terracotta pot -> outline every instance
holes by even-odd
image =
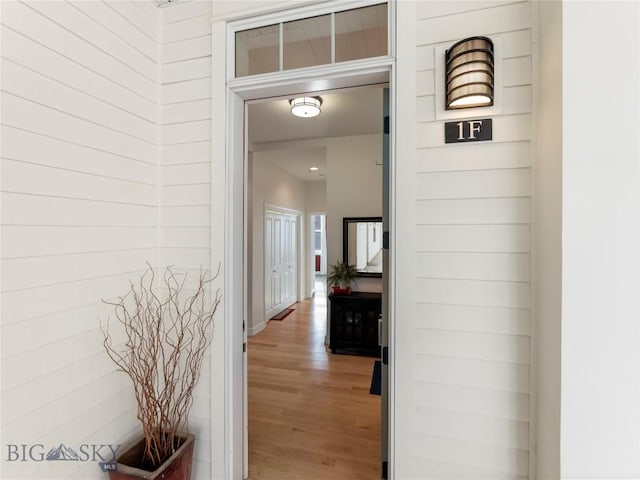
[[[144,438],[143,438],[117,457],[117,469],[113,471],[109,471],[109,480],[190,480],[191,475],[193,451],[195,438],[193,434],[179,434],[184,440],[181,445],[172,456],[153,472],[132,466],[138,464],[143,455],[144,449]]]
[[[352,292],[350,287],[344,287],[334,286],[332,287],[333,291],[333,295],[348,295]]]

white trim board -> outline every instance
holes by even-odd
[[[246,283],[244,246],[237,240],[243,236],[244,139],[241,125],[246,126],[245,110],[245,101],[302,92],[314,92],[386,82],[390,83],[392,112],[396,112],[395,83],[398,76],[395,70],[395,10],[399,3],[390,0],[390,37],[392,41],[391,55],[381,58],[285,72],[227,83],[227,61],[213,62],[212,89],[212,198],[211,219],[212,261],[214,265],[222,262],[223,300],[222,308],[224,319],[216,325],[212,355],[212,434],[211,445],[223,446],[212,449],[212,479],[241,479],[243,474],[242,423],[242,376],[243,368],[241,319],[246,317],[243,294]],[[212,25],[213,58],[227,58],[228,23],[220,20]],[[394,437],[394,347],[390,342],[390,389],[389,418],[390,457],[393,461]],[[395,180],[396,134],[402,121],[399,117],[391,126],[391,226],[394,227]],[[394,338],[394,293],[392,285],[390,293],[390,340]],[[391,281],[394,277],[394,255],[392,251],[390,269]],[[389,467],[393,479],[394,464],[392,460]],[[392,231],[391,236],[393,247],[396,233]],[[224,244],[224,249],[214,247]]]

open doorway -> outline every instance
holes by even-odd
[[[306,297],[311,298],[317,294],[326,292],[327,258],[326,218],[326,212],[309,212],[308,217],[310,259],[308,278],[309,291]]]
[[[326,277],[327,269],[343,257],[343,217],[382,217],[383,149],[383,84],[323,93],[323,114],[316,120],[291,118],[287,98],[253,103],[248,105],[248,224],[251,229],[247,239],[250,300],[248,331],[251,335],[248,341],[248,471],[250,479],[275,478],[317,478],[374,480],[381,477],[381,397],[373,390],[376,357],[335,353],[329,350]],[[265,305],[269,296],[255,279],[270,268],[260,255],[267,233],[255,231],[264,222],[260,216],[266,204],[303,212],[304,225],[299,225],[300,282],[305,293],[283,318],[272,317]],[[357,282],[358,291],[380,294],[382,286],[381,278],[361,277]],[[260,321],[264,326],[255,328]]]

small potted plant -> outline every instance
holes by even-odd
[[[329,286],[332,286],[333,293],[336,295],[347,295],[351,293],[351,283],[355,285],[358,272],[354,265],[349,265],[341,261],[337,261],[335,265],[330,266],[330,271],[328,274],[326,279]]]
[[[189,294],[183,292],[187,275],[179,280],[170,267],[165,268],[163,279],[156,285],[154,269],[147,262],[147,269],[137,283],[131,283],[128,293],[113,300],[102,300],[113,307],[118,329],[101,325],[104,336],[104,347],[109,357],[131,380],[137,407],[137,416],[142,428],[142,435],[136,443],[116,458],[116,463],[109,470],[110,480],[135,480],[139,479],[190,480],[195,435],[188,433],[187,422],[203,360],[211,341],[213,318],[220,301],[218,292],[208,299],[209,284],[214,280],[203,273]]]

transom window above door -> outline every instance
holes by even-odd
[[[318,15],[294,19],[248,29],[235,31],[235,74],[236,78],[295,69],[384,56],[388,54],[388,7],[386,2]]]

